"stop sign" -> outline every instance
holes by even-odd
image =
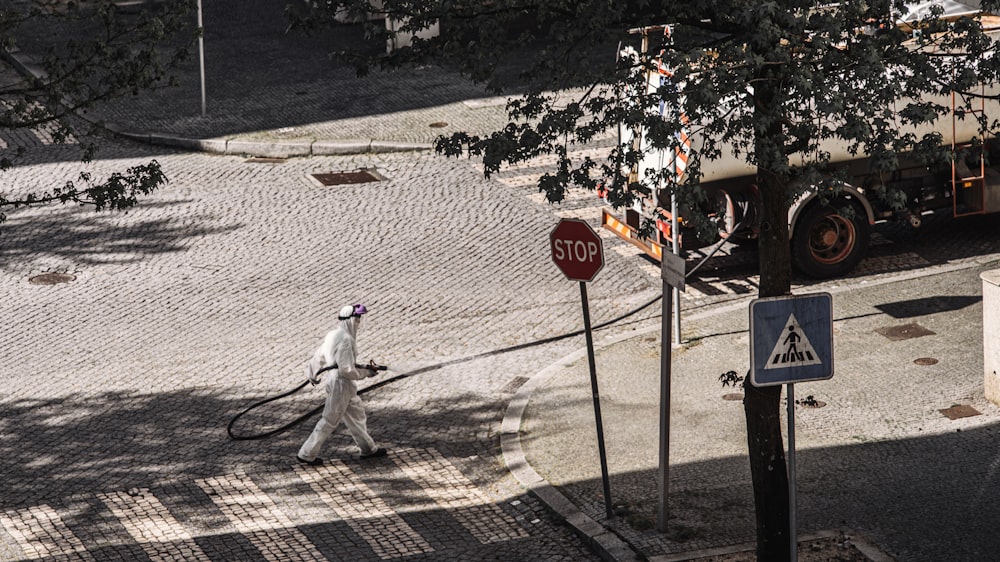
[[[587,222],[579,219],[571,219],[565,218],[560,221],[550,234],[550,242],[553,261],[569,280],[588,282],[593,280],[596,275],[603,267],[604,263],[602,242],[596,233]]]

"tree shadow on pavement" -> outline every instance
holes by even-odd
[[[910,318],[940,312],[956,311],[981,302],[982,296],[939,295],[931,297],[925,297],[874,305],[874,307],[896,319]]]
[[[849,528],[861,532],[898,560],[917,561],[992,559],[1000,549],[1000,534],[994,532],[1000,513],[995,497],[1000,485],[1000,453],[996,447],[1000,425],[992,424],[942,434],[841,446],[797,450],[798,534]],[[674,465],[670,467],[669,524],[666,536],[655,531],[658,502],[657,472],[650,470],[611,474],[611,492],[620,520],[612,525],[648,556],[754,541],[754,516],[748,460],[741,457],[726,457],[707,461]],[[594,519],[603,520],[604,507],[600,478],[565,484],[559,488]]]
[[[183,221],[175,218],[161,216],[144,220],[135,220],[135,214],[149,210],[160,210],[191,202],[184,200],[167,202],[140,203],[127,221],[120,220],[120,212],[101,212],[65,205],[42,206],[9,214],[6,222],[0,224],[0,271],[33,263],[43,263],[51,259],[70,261],[78,265],[101,265],[134,263],[152,255],[185,251],[192,240],[237,229],[237,225],[211,226],[211,217],[200,216],[191,225],[192,217],[186,216]]]
[[[280,546],[290,535],[304,534],[308,544],[332,560],[380,560],[362,527],[394,525],[401,519],[433,548],[406,559],[420,560],[457,559],[477,554],[477,559],[530,560],[549,555],[586,557],[583,544],[564,544],[534,529],[540,518],[549,518],[539,503],[519,494],[520,501],[496,501],[486,492],[498,469],[486,457],[499,449],[496,443],[483,450],[477,429],[480,419],[499,415],[493,404],[479,406],[471,395],[456,403],[430,400],[426,405],[432,411],[448,409],[449,421],[464,429],[440,440],[433,435],[434,420],[419,407],[408,410],[369,404],[371,433],[392,448],[393,458],[361,461],[343,426],[330,438],[323,452],[334,468],[301,467],[293,458],[316,418],[286,433],[265,440],[237,442],[227,439],[225,428],[229,419],[248,404],[234,389],[189,388],[156,393],[114,392],[53,398],[6,398],[0,405],[3,432],[0,436],[0,470],[5,476],[0,515],[17,520],[39,512],[54,513],[96,559],[144,559],[143,551],[123,525],[130,524],[127,515],[113,513],[107,498],[118,498],[124,509],[148,510],[139,517],[149,525],[158,520],[162,534],[149,540],[153,543],[174,543],[169,549],[189,553],[200,548],[213,560],[262,560],[256,541],[273,541]],[[329,493],[345,506],[359,495],[358,481],[375,494],[349,509],[353,516],[329,504],[300,473],[318,469],[320,480],[329,482]],[[296,397],[285,402],[285,413],[308,411],[316,402]],[[240,528],[225,512],[226,505],[232,507],[253,531]],[[473,522],[493,537],[488,544],[479,544]],[[428,482],[439,490],[437,496],[422,487]],[[185,528],[166,528],[163,523],[173,520]],[[402,465],[428,480],[415,479]],[[0,545],[5,530],[0,524]]]
[[[315,416],[287,432],[258,441],[232,441],[225,432],[229,420],[254,400],[234,397],[244,389],[222,389],[202,387],[152,393],[118,392],[50,398],[14,398],[8,393],[1,404],[3,429],[0,440],[0,471],[6,476],[1,508],[34,505],[69,495],[127,490],[230,473],[237,470],[287,471],[296,465],[294,455],[317,421]],[[397,409],[368,401],[369,430],[376,439],[393,447],[433,447],[447,457],[489,456],[499,454],[499,438],[480,444],[483,419],[498,419],[501,409],[474,396],[458,400],[430,400],[413,409]],[[286,399],[248,421],[239,432],[248,433],[285,422],[323,403],[316,395],[303,393]],[[357,450],[342,425],[330,438],[323,451],[325,457],[357,464]],[[436,412],[447,411],[447,424]],[[445,430],[435,430],[444,422]]]
[[[331,60],[330,53],[360,46],[365,35],[360,24],[339,24],[311,36],[289,31],[282,1],[249,0],[236,6],[231,2],[209,2],[204,5],[204,49],[207,113],[201,115],[201,77],[196,44],[190,58],[173,72],[178,84],[101,104],[91,115],[125,126],[127,131],[164,133],[197,138],[211,138],[258,131],[275,131],[328,121],[338,121],[390,113],[399,113],[489,96],[483,88],[442,67],[421,67],[393,73],[375,71],[360,79],[352,67]],[[86,29],[38,30],[26,27],[18,41],[24,53],[40,53],[70,37],[86,40]],[[353,136],[338,136],[335,128],[327,138],[354,140]],[[196,24],[192,18],[192,33]]]

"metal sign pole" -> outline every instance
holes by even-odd
[[[678,209],[676,191],[676,186],[679,182],[677,162],[678,154],[678,147],[671,145],[671,166],[672,170],[671,195],[671,224],[670,228],[671,236],[671,250],[675,255],[680,256],[679,237]],[[673,332],[673,344],[681,346],[681,331],[680,288],[675,286],[670,293],[673,300],[674,327]],[[672,26],[664,26],[664,33],[672,44]],[[666,298],[665,290],[662,298]],[[678,108],[675,112],[680,113]]]
[[[604,438],[597,377],[593,339],[589,310],[586,283],[581,281],[580,286],[590,375],[598,441],[599,452],[601,467],[603,488],[607,519],[613,518],[611,495]]]
[[[671,334],[672,308],[674,303],[667,291],[674,290],[677,294],[685,289],[685,261],[677,255],[665,251],[661,264],[662,293],[661,338],[660,422],[659,479],[659,489],[660,493],[657,526],[658,531],[665,532],[667,528],[668,512],[667,505],[669,485],[669,448],[671,363],[672,357]]]
[[[797,562],[797,529],[796,514],[797,510],[796,491],[796,470],[795,447],[795,432],[794,425],[795,411],[794,384],[790,382],[787,386],[787,402],[788,446],[789,497],[790,557],[791,562]]]
[[[671,193],[671,220],[672,250],[675,255],[680,256],[677,212],[678,214],[676,194]],[[674,302],[674,338],[673,343],[679,346],[681,343],[681,322],[680,299],[680,292],[679,288],[673,288],[671,296]],[[674,163],[676,178],[676,159]],[[667,298],[665,294],[663,298]]]
[[[204,49],[204,30],[202,14],[202,0],[198,0],[198,8],[197,19],[198,27],[200,32],[199,37],[199,56],[200,68],[201,90],[201,114],[204,118],[206,114],[206,97],[205,74]]]
[[[661,347],[660,406],[659,461],[659,499],[657,523],[657,530],[662,533],[667,531],[668,512],[669,466],[670,399],[671,375],[671,317],[672,299],[667,297],[667,291],[674,290],[664,279],[662,283]]]
[[[791,295],[755,299],[750,304],[750,355],[751,359],[750,384],[757,386],[769,386],[786,385],[788,440],[787,456],[790,560],[797,561],[797,522],[795,434],[795,406],[794,383],[831,379],[834,372],[832,297],[828,292],[805,295]]]

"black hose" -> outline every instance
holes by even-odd
[[[585,329],[482,353],[420,368],[383,379],[357,391],[359,395],[364,394],[405,378],[450,366],[559,341],[584,334]],[[227,426],[227,433],[231,439],[237,441],[262,439],[288,430],[322,411],[324,406],[319,406],[284,425],[259,434],[243,435],[234,434],[233,427],[237,420],[250,411],[270,402],[292,395],[306,386],[310,382],[307,380],[291,390],[284,393],[252,404],[233,418]],[[621,321],[644,310],[662,298],[662,293],[636,308],[608,321],[594,325],[593,330],[601,329]],[[701,262],[685,274],[685,278],[690,276],[721,248],[725,240],[722,240]],[[327,366],[316,373],[317,377],[324,372],[332,369],[337,366]]]
[[[316,408],[285,425],[260,434],[242,435],[236,435],[233,431],[233,427],[237,420],[252,410],[270,402],[289,396],[297,392],[310,383],[308,379],[291,390],[276,396],[256,402],[232,418],[227,427],[227,433],[231,439],[237,441],[262,439],[285,431],[304,421],[322,410],[323,405]],[[317,375],[325,371],[333,368],[332,366],[320,370]]]
[[[573,332],[499,349],[424,367],[383,379],[357,391],[359,395],[364,394],[405,378],[450,366],[488,357],[550,343],[584,334],[584,330],[578,330]],[[227,433],[231,439],[237,441],[261,439],[284,432],[301,423],[323,410],[324,405],[319,406],[293,420],[286,424],[259,434],[238,435],[233,432],[233,427],[237,420],[252,410],[271,402],[294,394],[309,384],[307,380],[294,388],[279,395],[255,402],[232,418],[227,427]],[[593,326],[594,330],[606,327],[640,312],[660,300],[661,296],[657,296],[633,310],[611,320]],[[334,365],[318,370],[317,375],[334,368]]]
[[[721,238],[716,244],[705,256],[705,257],[685,274],[685,279],[692,275],[706,263],[709,259],[715,255],[728,240],[728,238]],[[742,226],[742,221],[736,223],[733,229],[734,232]]]

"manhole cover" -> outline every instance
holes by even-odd
[[[29,278],[29,283],[39,285],[53,285],[65,283],[68,283],[75,280],[75,275],[64,273],[46,273],[38,275]]]
[[[981,414],[974,408],[968,405],[954,405],[949,408],[939,410],[940,412],[951,420],[979,415]]]
[[[936,365],[939,361],[935,358],[929,357],[923,357],[914,360],[915,365],[925,366]]]
[[[384,179],[371,170],[365,169],[356,171],[342,172],[320,173],[312,174],[312,177],[316,179],[322,186],[350,185],[373,182],[377,182]]]
[[[897,341],[915,338],[930,335],[935,335],[935,332],[923,327],[916,323],[910,323],[902,325],[881,328],[874,330],[878,333],[893,341]]]
[[[722,396],[722,400],[733,401],[741,401],[745,396],[741,393],[727,393]]]
[[[432,128],[443,128],[448,126],[448,123],[444,122],[435,122],[428,125]]]
[[[826,406],[826,403],[824,401],[818,400],[811,396],[808,396],[804,399],[796,400],[796,404],[802,407],[809,408],[821,408]]]

